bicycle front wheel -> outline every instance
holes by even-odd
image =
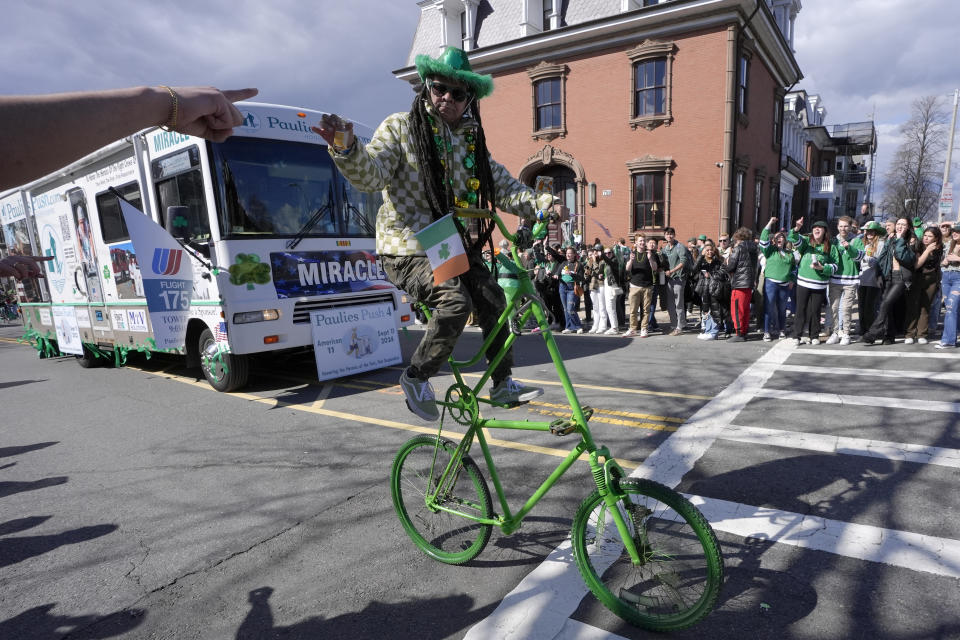
[[[482,552],[490,538],[492,525],[475,522],[463,516],[440,509],[441,506],[474,517],[492,518],[493,510],[490,492],[478,466],[469,456],[463,456],[456,468],[451,470],[439,492],[436,488],[456,449],[455,443],[432,436],[416,436],[403,445],[394,461],[391,473],[391,491],[395,510],[405,530],[415,544],[429,556],[441,562],[457,565],[468,562]]]
[[[617,504],[640,556],[641,562],[635,565],[628,554],[609,510],[599,492],[594,492],[581,505],[573,522],[572,541],[576,563],[588,587],[601,602],[618,616],[636,626],[655,631],[678,630],[695,624],[711,611],[717,600],[723,578],[723,564],[716,535],[702,514],[683,496],[661,484],[646,479],[621,479],[618,486],[625,495]]]

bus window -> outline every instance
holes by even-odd
[[[370,199],[367,194],[350,195],[344,192],[345,180],[336,172],[331,159],[322,147],[313,144],[232,136],[223,143],[213,144],[215,172],[220,182],[216,191],[222,202],[224,237],[253,234],[293,237],[301,234],[314,237],[373,237],[375,232],[369,223]],[[352,208],[344,205],[344,201],[352,202]],[[358,219],[367,219],[367,224],[361,223]]]
[[[157,207],[161,226],[165,226],[166,211],[169,206],[188,206],[187,220],[189,224],[186,230],[193,241],[210,242],[210,227],[199,160],[199,149],[195,146],[152,161],[152,172],[155,186]]]
[[[102,238],[105,244],[110,244],[129,240],[129,234],[120,207],[118,199],[112,192],[107,191],[96,195],[96,203]],[[138,184],[133,182],[116,188],[126,200],[130,202],[133,206],[142,211],[142,199]]]

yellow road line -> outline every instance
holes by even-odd
[[[626,426],[636,428],[641,428],[662,431],[676,431],[679,427],[643,422],[639,422],[607,418],[595,414],[591,417],[590,422],[598,422]],[[568,418],[572,417],[570,412],[553,411],[541,409],[531,409],[532,412],[544,415]]]
[[[595,414],[615,415],[630,418],[634,418],[651,420],[681,424],[686,421],[684,418],[666,417],[640,413],[605,409],[595,409]],[[549,407],[560,409],[569,409],[569,405],[565,404],[530,401],[529,405]]]
[[[706,396],[636,389],[595,385],[582,384],[578,382],[574,382],[575,389],[588,389],[593,390],[618,392],[641,395],[648,395],[700,400],[710,400],[713,396]],[[520,378],[514,377],[515,380],[533,384],[553,386],[562,386],[561,382],[554,380],[547,380]],[[481,374],[467,373],[461,373],[465,377],[474,377],[479,378]]]
[[[243,392],[234,392],[225,395],[264,404],[271,405],[275,408],[286,407],[315,414],[396,429],[431,435],[437,435],[437,427],[426,427],[395,421],[349,413],[288,401],[278,398],[263,397]],[[492,446],[514,449],[564,458],[569,454],[569,450],[552,448],[487,437],[487,443]],[[210,391],[214,391],[205,381],[201,382],[166,372],[150,372],[174,381],[183,383]],[[626,469],[635,469],[639,462],[616,458],[617,463]],[[460,438],[464,433],[444,429],[441,435]]]

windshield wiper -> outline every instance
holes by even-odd
[[[374,227],[370,223],[366,216],[361,212],[355,206],[351,204],[347,197],[346,187],[344,184],[342,191],[342,200],[346,210],[350,217],[354,218],[359,224],[363,231],[368,234],[375,236],[376,232]]]
[[[328,186],[328,199],[322,206],[315,211],[294,237],[287,244],[287,249],[294,249],[303,239],[310,230],[321,220],[324,215],[332,210],[333,195],[331,182]]]

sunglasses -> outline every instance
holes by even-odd
[[[430,82],[429,86],[434,96],[440,98],[449,93],[455,102],[463,102],[470,97],[470,93],[466,90],[462,88],[448,86],[448,85],[436,82]]]

